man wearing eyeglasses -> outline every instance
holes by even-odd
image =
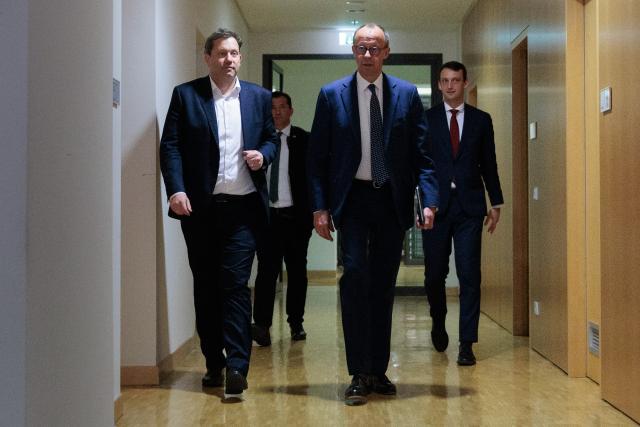
[[[251,303],[248,283],[256,247],[256,237],[266,225],[269,207],[265,174],[265,170],[275,156],[277,139],[271,113],[271,93],[257,85],[237,79],[242,57],[240,50],[242,41],[234,31],[219,29],[206,39],[204,57],[209,70],[209,75],[178,86],[174,89],[164,127],[160,145],[160,162],[169,202],[169,216],[180,219],[194,282],[194,298],[197,330],[208,370],[202,380],[203,387],[216,387],[224,385],[226,398],[240,398],[246,387],[252,341],[251,334]]]
[[[354,74],[324,86],[319,94],[311,133],[308,160],[311,200],[315,230],[323,238],[331,241],[334,227],[340,230],[344,269],[340,282],[340,295],[347,364],[352,380],[344,395],[346,405],[363,405],[371,392],[387,395],[396,395],[396,387],[386,375],[390,352],[391,323],[395,283],[399,266],[405,231],[414,224],[413,197],[416,184],[420,185],[424,210],[424,223],[419,223],[419,228],[430,229],[433,225],[434,213],[438,204],[438,194],[434,166],[427,154],[426,140],[427,126],[421,101],[413,84],[382,73],[383,62],[389,55],[389,34],[378,24],[365,24],[354,33],[352,50],[358,68]]]

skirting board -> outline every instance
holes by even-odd
[[[188,354],[195,348],[199,345],[199,341],[197,335],[195,335],[185,341],[177,350],[170,354],[161,361],[159,365],[160,373],[162,378],[169,374],[178,366],[180,366]]]
[[[114,405],[114,425],[117,424],[118,420],[122,417],[123,413],[123,404],[122,397],[121,395],[115,400]]]
[[[160,382],[159,371],[158,366],[121,366],[121,386],[159,385]]]

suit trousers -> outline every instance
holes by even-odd
[[[187,247],[189,262],[194,281],[194,299],[197,330],[208,369],[216,371],[225,367],[240,370],[245,376],[248,372],[252,341],[250,329],[251,315],[251,298],[248,283],[256,247],[256,236],[263,222],[258,214],[265,211],[256,192],[245,196],[231,196],[219,195],[213,196],[209,206],[181,220],[181,224]]]
[[[389,185],[375,190],[370,182],[355,180],[346,201],[342,220],[339,228],[344,270],[340,283],[340,295],[343,329],[348,370],[350,375],[361,374],[385,375],[388,365],[390,353],[391,326],[395,284],[400,263],[402,247],[405,231],[400,225],[396,215]]]
[[[255,324],[269,328],[272,324],[277,279],[281,269],[283,259],[286,266],[287,276],[286,306],[287,322],[291,325],[301,325],[304,320],[304,314],[308,281],[307,274],[307,252],[312,230],[309,225],[308,218],[297,218],[293,207],[287,208],[270,208],[270,223],[265,232],[258,240],[258,270],[255,284],[253,317]]]
[[[459,302],[460,300],[459,338],[461,342],[477,342],[480,310],[481,285],[481,242],[483,223],[483,217],[477,216],[469,216],[464,212],[457,194],[453,191],[449,201],[449,205],[442,215],[436,214],[433,230],[423,230],[422,234],[425,268],[425,287],[430,309],[430,314],[434,323],[444,324],[447,311],[445,282],[449,271],[449,259],[453,243],[455,251],[455,263],[460,289]]]

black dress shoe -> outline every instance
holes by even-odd
[[[476,359],[474,354],[472,350],[472,342],[461,342],[459,348],[459,352],[457,362],[458,365],[463,366],[470,366],[476,364]]]
[[[449,337],[446,330],[444,320],[436,320],[434,319],[432,324],[431,337],[434,348],[439,352],[443,352],[447,349],[449,341]]]
[[[246,378],[240,371],[233,369],[227,369],[226,373],[225,390],[225,399],[234,398],[241,398],[243,391],[248,388],[248,384]]]
[[[363,405],[367,403],[367,398],[366,396],[370,394],[370,390],[367,377],[361,374],[357,374],[353,376],[351,383],[345,392],[345,404],[351,406]]]
[[[270,336],[269,327],[261,326],[253,323],[252,328],[252,338],[258,345],[263,346],[271,346],[271,340]]]
[[[372,375],[370,378],[370,382],[372,391],[378,394],[387,395],[396,395],[397,391],[396,386],[390,381],[386,375]]]
[[[211,370],[207,370],[206,374],[202,377],[202,387],[219,387],[223,385],[223,377],[222,370],[217,371]]]
[[[306,340],[307,335],[301,324],[292,324],[290,327],[292,340],[297,341]]]

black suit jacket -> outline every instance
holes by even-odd
[[[430,132],[428,137],[431,156],[436,165],[436,173],[439,185],[440,203],[439,215],[446,214],[451,193],[451,181],[455,182],[458,198],[466,214],[472,216],[484,216],[487,212],[485,197],[485,185],[492,206],[504,204],[497,168],[492,120],[489,114],[468,104],[464,104],[464,121],[457,159],[453,158],[450,140],[450,133],[445,108],[442,102],[426,111]]]
[[[183,84],[174,88],[160,143],[160,164],[165,183],[167,198],[177,192],[185,192],[189,198],[194,215],[205,208],[211,199],[218,173],[220,156],[217,123],[212,90],[209,75]],[[250,171],[251,178],[261,198],[265,211],[268,216],[268,196],[265,173],[266,169],[273,159],[278,141],[273,122],[271,111],[271,93],[265,89],[250,82],[241,81],[240,102],[244,150],[259,150],[265,159],[261,170]],[[180,218],[170,209],[168,214],[175,218]]]
[[[302,225],[313,229],[313,216],[310,207],[308,192],[308,183],[306,163],[306,159],[308,148],[309,133],[303,129],[292,125],[290,135],[287,139],[289,152],[288,171],[290,181],[293,205],[296,220]]]

